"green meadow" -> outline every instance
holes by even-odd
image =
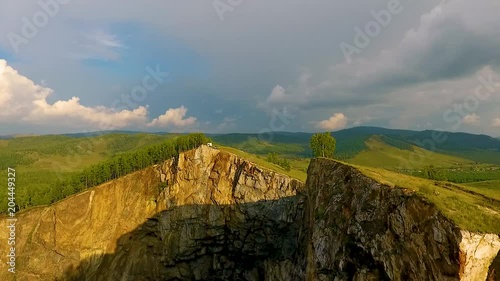
[[[336,132],[337,140],[335,159],[356,167],[366,175],[382,183],[411,189],[437,206],[460,226],[475,231],[499,233],[500,167],[495,161],[489,161],[484,148],[475,148],[475,156],[461,157],[454,146],[432,152],[405,140],[405,130],[398,135],[371,134],[365,131]],[[49,204],[91,186],[120,176],[163,159],[161,155],[169,155],[192,147],[193,143],[182,148],[164,146],[169,142],[179,138],[179,134],[113,133],[98,135],[55,135],[18,137],[0,140],[0,168],[6,172],[0,173],[0,181],[7,182],[7,167],[16,168],[16,202],[20,209]],[[219,149],[244,158],[262,167],[300,180],[305,182],[311,157],[309,142],[310,133],[276,133],[272,141],[260,140],[257,135],[233,134],[209,136]],[[7,188],[0,190],[0,205],[7,206]],[[429,178],[429,169],[435,174],[437,178]],[[492,150],[491,155],[495,156],[496,152]]]

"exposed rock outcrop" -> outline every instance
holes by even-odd
[[[170,241],[170,246],[178,249],[160,257],[165,265],[188,259],[191,254],[183,252],[192,248],[191,238],[203,238],[206,231],[213,234],[206,234],[216,240],[223,224],[222,229],[241,223],[241,212],[235,212],[245,203],[254,203],[259,200],[275,200],[269,204],[250,206],[244,210],[251,218],[271,216],[278,221],[281,215],[277,208],[284,208],[291,203],[275,201],[292,196],[303,186],[301,182],[268,170],[262,170],[252,163],[228,153],[203,146],[182,154],[176,158],[105,184],[68,198],[51,206],[34,208],[17,214],[16,245],[16,280],[41,280],[68,279],[68,275],[80,274],[75,280],[123,280],[129,276],[127,280],[149,280],[138,276],[147,275],[157,260],[146,251],[152,244],[153,233],[143,231],[162,221],[168,224],[159,232],[166,236],[160,238],[161,242]],[[0,231],[0,241],[6,241],[0,245],[0,256],[7,257],[7,231]],[[1,262],[0,267],[0,280],[14,280],[14,276],[7,271],[7,263]],[[285,227],[291,222],[296,223],[300,218],[283,218],[284,225],[273,225],[273,231]],[[122,245],[130,245],[129,238],[137,243],[134,247],[140,252],[134,252]],[[247,237],[268,235],[259,231]],[[170,229],[179,230],[178,234],[167,230]],[[206,228],[213,222],[212,231]],[[6,218],[2,216],[1,221],[5,222]],[[166,210],[172,210],[167,213],[161,213]],[[115,279],[116,275],[123,276]]]
[[[461,230],[451,221],[442,215],[437,208],[409,190],[390,187],[371,180],[352,167],[325,159],[316,159],[309,167],[307,185],[306,223],[309,227],[307,269],[307,280],[485,280],[488,273],[488,266],[498,253],[500,240],[498,235],[489,235],[473,234]]]
[[[437,208],[408,190],[386,186],[370,179],[351,167],[331,160],[315,159],[309,166],[307,184],[258,167],[252,163],[228,153],[203,146],[166,162],[92,189],[50,206],[33,209],[18,214],[16,280],[277,280],[483,280],[496,278],[500,243],[499,234],[479,234],[461,230],[441,214]],[[6,263],[1,263],[0,280],[14,280],[12,274],[7,272]],[[0,241],[6,241],[6,233],[0,232]],[[7,256],[2,244],[0,255]]]
[[[495,280],[500,280],[500,268],[498,252],[500,249],[500,242],[499,235],[492,234],[488,234],[470,233],[472,232],[462,230],[461,235],[462,239],[460,244],[461,256],[461,276],[463,280],[488,280],[492,281]],[[496,264],[492,261],[496,259]]]

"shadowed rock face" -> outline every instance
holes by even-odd
[[[433,206],[407,190],[381,185],[366,177],[353,168],[330,160],[316,159],[310,165],[306,184],[260,168],[249,162],[230,154],[203,146],[164,163],[95,188],[48,207],[29,210],[19,215],[17,239],[18,255],[17,280],[323,280],[487,280],[495,280],[498,269],[497,253],[500,246],[498,235],[474,234],[459,229]],[[1,263],[0,280],[14,280]],[[7,254],[1,245],[2,256]]]
[[[177,211],[177,216],[167,215],[174,223],[168,225],[173,231],[157,230],[166,235],[160,239],[165,242],[167,237],[178,237],[169,239],[174,246],[176,242],[179,247],[176,256],[170,257],[170,249],[164,261],[177,261],[176,257],[188,256],[182,252],[189,243],[184,243],[192,237],[200,237],[201,233],[196,233],[201,227],[187,222],[205,220],[197,206],[212,206],[220,210],[208,212],[212,215],[202,225],[207,226],[213,218],[214,225],[212,231],[218,233],[221,219],[213,216],[227,213],[228,207],[237,208],[243,204],[254,203],[260,200],[274,201],[296,195],[298,189],[302,189],[305,184],[274,172],[262,170],[249,162],[230,154],[203,146],[197,149],[183,153],[177,158],[91,189],[50,206],[35,208],[18,214],[16,250],[17,254],[16,280],[45,280],[64,279],[71,269],[81,268],[86,276],[80,276],[84,280],[87,275],[94,279],[98,276],[103,280],[115,280],[111,276],[121,275],[126,280],[148,280],[135,273],[141,268],[144,276],[148,276],[153,266],[159,266],[148,261],[154,257],[145,256],[146,252],[131,253],[122,247],[125,241],[143,241],[135,236],[145,227],[149,227],[156,217],[159,224],[163,211],[181,208],[182,212]],[[0,265],[0,280],[15,280],[7,270],[7,264],[3,262]],[[231,221],[227,215],[222,221],[242,225],[237,219],[241,216],[238,212]],[[7,256],[7,243],[0,243],[0,256]],[[0,231],[0,241],[7,241],[7,231]],[[224,227],[230,229],[231,223]],[[267,214],[262,209],[262,216]],[[122,267],[123,263],[130,267]],[[294,223],[301,220],[293,219]],[[174,234],[178,230],[183,232]]]
[[[304,223],[307,227],[307,239],[308,243],[306,273],[306,280],[486,280],[489,271],[488,267],[496,256],[500,248],[499,234],[479,234],[461,230],[451,221],[442,215],[435,206],[427,202],[411,191],[400,188],[393,188],[373,181],[351,167],[334,161],[323,159],[315,159],[309,167],[305,193],[306,198]]]
[[[292,276],[302,275],[293,272],[297,270],[295,263],[299,247],[297,216],[301,214],[297,210],[297,198],[286,198],[279,201],[251,203],[219,206],[215,205],[187,205],[177,207],[159,214],[131,233],[123,236],[119,239],[116,253],[100,257],[100,263],[98,267],[93,266],[93,260],[84,261],[76,268],[69,269],[65,275],[66,280],[121,280],[125,275],[127,280],[301,280],[297,278],[288,279]]]
[[[348,280],[352,279],[357,280],[457,280],[460,268],[459,253],[460,231],[449,221],[440,215],[435,207],[426,203],[408,191],[388,187],[371,181],[352,168],[332,161],[318,159],[309,169],[308,188],[308,202],[306,222],[311,230],[308,239],[309,243],[308,274],[314,280]]]

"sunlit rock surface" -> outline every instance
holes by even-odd
[[[407,190],[382,185],[366,177],[353,168],[330,160],[316,159],[309,166],[307,184],[258,167],[254,164],[228,153],[203,146],[163,163],[94,188],[48,207],[35,208],[18,214],[16,279],[8,272],[6,262],[0,265],[0,280],[326,280],[487,280],[498,280],[499,262],[497,255],[500,245],[499,234],[481,234],[460,230],[433,206]],[[2,256],[7,257],[7,242],[0,246]],[[0,240],[7,241],[7,231],[1,231]]]

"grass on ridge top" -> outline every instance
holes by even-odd
[[[288,176],[299,180],[303,182],[307,181],[306,180],[307,174],[305,171],[300,170],[295,167],[289,171],[284,170],[279,166],[275,164],[271,163],[267,161],[263,158],[231,147],[221,146],[217,146],[220,150],[231,153],[244,158],[260,166]]]
[[[414,191],[419,195],[435,205],[444,215],[452,220],[462,229],[472,231],[486,233],[500,233],[500,203],[494,200],[500,200],[498,189],[500,185],[500,181],[495,181],[469,184],[465,185],[452,184],[451,186],[445,186],[446,182],[439,182],[398,173],[384,169],[355,165],[336,160],[346,165],[353,166],[367,176],[383,184],[406,188]],[[264,168],[270,169],[279,173],[287,175],[305,182],[307,175],[306,170],[304,170],[308,163],[304,160],[291,160],[293,169],[290,171],[286,171],[277,165],[268,162],[261,157],[230,147],[219,146],[220,150],[228,152],[244,158]],[[471,194],[464,190],[469,190],[480,194]]]
[[[463,184],[464,188],[482,194],[500,201],[500,180],[492,180],[488,181],[476,182],[471,183]]]
[[[352,164],[366,166],[386,168],[397,168],[403,165],[403,168],[421,168],[427,165],[432,164],[438,167],[450,167],[459,164],[465,165],[474,163],[474,161],[438,153],[423,149],[412,145],[412,150],[404,150],[384,143],[379,136],[373,136],[365,142],[368,148],[347,161]],[[411,162],[412,156],[418,156],[419,162]],[[406,164],[412,165],[408,167],[405,167]]]
[[[444,215],[454,221],[460,228],[471,231],[475,231],[485,233],[493,233],[500,234],[500,202],[492,200],[498,198],[498,192],[492,197],[490,192],[481,192],[485,197],[479,195],[466,192],[456,187],[450,186],[445,187],[445,182],[438,182],[421,178],[414,177],[389,171],[384,169],[359,166],[353,166],[367,176],[383,184],[411,189],[438,207]],[[454,184],[461,188],[479,192],[478,190]]]

